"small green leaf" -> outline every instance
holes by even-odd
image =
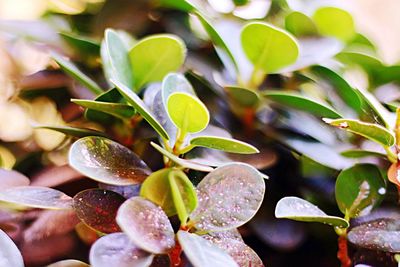
[[[168,114],[175,126],[179,128],[184,132],[195,133],[199,132],[203,130],[207,127],[210,118],[209,113],[205,105],[201,101],[189,94],[185,93],[181,93],[177,92],[170,95],[167,101],[167,108]]]
[[[168,34],[158,34],[143,39],[134,45],[134,46],[129,52],[129,56],[131,64],[135,86],[135,91],[140,90],[145,84],[162,80],[167,73],[177,71],[184,62],[186,54],[186,48],[184,42],[179,37]]]
[[[116,86],[119,91],[125,98],[135,109],[153,128],[161,137],[167,140],[169,139],[168,133],[166,131],[162,126],[155,118],[154,116],[141,99],[131,90],[125,85],[122,83],[118,81],[111,80],[112,83]]]
[[[377,204],[386,192],[386,185],[380,170],[375,165],[369,164],[358,164],[342,171],[337,178],[336,183],[335,191],[337,203],[341,212],[350,218],[353,218],[370,212],[373,207]]]
[[[59,126],[55,126],[37,125],[39,126],[35,126],[35,128],[42,129],[47,129],[52,130],[66,134],[71,136],[80,138],[88,136],[100,136],[104,137],[108,136],[104,133],[94,130],[90,129],[73,127],[63,126],[64,127]]]
[[[60,35],[71,47],[78,51],[80,55],[85,56],[88,54],[91,55],[98,55],[100,51],[100,45],[96,40],[73,33],[69,32],[61,32]]]
[[[91,91],[95,94],[97,95],[103,93],[103,89],[102,89],[90,78],[76,67],[73,63],[59,55],[55,54],[52,54],[52,58],[59,64],[63,71],[64,71],[69,75]]]
[[[243,154],[248,154],[259,153],[259,150],[253,146],[244,142],[235,139],[213,136],[197,136],[197,137],[190,139],[190,145],[195,146],[205,147],[222,151]]]
[[[331,125],[362,136],[375,142],[383,146],[390,146],[394,145],[395,141],[394,135],[388,130],[382,126],[377,124],[363,122],[358,120],[348,119],[335,119],[335,120],[324,118],[323,120],[327,123]]]
[[[114,185],[125,185],[138,184],[142,183],[147,176],[152,172],[143,161],[134,153],[123,145],[103,137],[88,136],[80,139],[71,146],[69,154],[69,165],[84,175],[94,180],[104,183]]]
[[[301,95],[296,93],[277,91],[269,90],[262,93],[266,98],[277,103],[288,106],[292,108],[311,113],[317,116],[324,117],[341,118],[341,115],[331,107],[324,103],[320,103],[317,101]],[[328,117],[327,114],[331,114]]]
[[[373,157],[387,158],[387,156],[386,154],[375,151],[364,150],[358,149],[349,149],[351,150],[346,150],[341,152],[340,154],[346,157],[350,158],[354,158]]]
[[[345,42],[350,40],[355,34],[355,27],[353,19],[350,13],[342,9],[334,7],[321,7],[314,12],[313,19],[320,33],[323,35],[335,37]]]
[[[103,112],[121,119],[130,119],[135,113],[135,109],[131,106],[126,104],[120,103],[111,103],[99,101],[92,100],[72,99],[71,98],[71,102],[72,102],[86,108],[97,111]]]
[[[0,229],[0,248],[1,246],[0,261],[2,265],[3,266],[24,267],[24,262],[21,253],[18,249],[18,248],[12,240],[4,231]]]
[[[178,240],[182,248],[190,262],[194,267],[211,267],[209,266],[218,267],[238,267],[238,265],[230,255],[226,252],[202,237],[191,233],[180,230],[177,234]]]
[[[296,62],[299,54],[299,48],[296,40],[288,33],[269,24],[262,22],[250,22],[242,28],[241,38],[242,46],[245,53],[256,69],[262,70],[266,73],[273,73],[283,68]]]
[[[286,29],[297,37],[302,36],[317,35],[318,31],[315,24],[310,17],[300,12],[296,11],[294,11],[285,17],[285,27]]]
[[[90,267],[89,265],[83,262],[78,260],[69,259],[67,260],[62,260],[51,264],[46,266],[47,267]]]
[[[227,86],[225,87],[228,92],[229,96],[233,98],[233,100],[240,104],[241,105],[247,107],[253,107],[257,105],[260,101],[261,100],[259,95],[256,91],[242,87],[234,86]]]
[[[327,224],[334,226],[345,228],[349,227],[349,222],[342,218],[334,216],[330,216],[326,214],[316,206],[307,201],[297,197],[284,197],[277,203],[275,211],[275,218],[285,218],[294,220],[298,221],[311,222],[317,222]]]
[[[156,254],[166,254],[174,248],[175,244],[175,235],[171,224],[167,216],[162,209],[151,202],[141,197],[133,197],[124,202],[121,206],[118,211],[116,220],[121,228],[129,237],[134,244],[144,250]]]
[[[196,96],[196,94],[192,86],[189,82],[185,77],[184,75],[177,73],[170,73],[163,79],[161,92],[163,104],[164,104],[165,108],[167,107],[167,102],[170,95],[177,92],[186,93],[190,94],[191,95]]]

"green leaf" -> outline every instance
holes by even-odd
[[[167,140],[169,139],[168,133],[166,131],[162,126],[155,118],[154,116],[141,99],[132,91],[125,85],[122,83],[118,81],[111,80],[112,83],[116,86],[119,91],[125,98],[135,109],[153,128],[161,137]]]
[[[196,10],[196,8],[190,1],[184,0],[159,0],[160,4],[165,7],[178,9],[185,12],[191,12]]]
[[[316,35],[318,31],[315,24],[310,17],[300,12],[296,11],[294,11],[285,17],[285,28],[294,35],[298,37],[303,36]]]
[[[226,252],[200,236],[187,232],[180,230],[177,235],[178,240],[182,248],[190,262],[194,267],[207,267],[211,266],[216,267],[237,267],[239,266],[230,255]]]
[[[143,39],[134,45],[134,46],[129,52],[129,56],[133,73],[135,87],[135,91],[140,90],[145,84],[162,80],[167,73],[177,71],[184,62],[186,54],[186,48],[184,42],[179,37],[168,34],[158,34]]]
[[[143,161],[133,152],[124,146],[107,138],[90,136],[82,138],[77,141],[71,146],[69,154],[69,165],[79,172],[88,177],[99,182],[114,185],[125,185],[138,184],[142,183],[147,176],[150,175],[151,171]]]
[[[175,163],[185,168],[196,170],[204,172],[209,172],[214,170],[214,168],[210,167],[211,166],[201,164],[191,161],[180,158],[177,156],[167,151],[158,145],[152,142],[151,143],[151,144],[155,149]]]
[[[70,32],[61,32],[60,35],[70,46],[79,52],[82,56],[93,55],[98,55],[100,51],[100,45],[96,40],[86,37]]]
[[[261,99],[259,95],[256,91],[242,87],[234,86],[227,86],[225,87],[228,92],[229,96],[235,101],[241,105],[247,107],[253,107],[257,105],[259,103]]]
[[[52,130],[66,134],[71,136],[80,138],[88,136],[100,136],[104,137],[108,136],[104,133],[94,130],[90,129],[73,127],[63,126],[53,126],[41,125],[37,125],[39,126],[35,126],[35,128],[42,129],[47,129]]]
[[[163,79],[161,92],[162,96],[162,100],[165,108],[167,108],[167,102],[170,95],[177,92],[187,93],[191,95],[196,96],[196,94],[192,86],[189,82],[185,77],[184,75],[177,73],[170,73]]]
[[[111,69],[111,74],[110,79],[117,80],[124,84],[130,88],[134,87],[134,80],[131,65],[128,54],[128,49],[119,36],[117,32],[111,29],[106,29],[105,34],[105,42],[106,50],[109,57],[108,59]],[[138,88],[135,88],[136,93],[138,90]]]
[[[372,208],[377,204],[386,192],[386,185],[380,170],[375,165],[369,164],[358,164],[342,171],[337,178],[335,190],[336,200],[341,212],[350,218],[352,218],[369,213]]]
[[[313,16],[313,19],[320,33],[323,35],[335,37],[345,42],[349,40],[354,37],[355,33],[355,27],[353,19],[350,13],[342,9],[334,7],[323,7],[316,10]]]
[[[48,209],[53,209],[57,210],[62,209],[72,209],[72,198],[60,191],[51,188],[35,186],[22,186],[18,187],[14,187],[4,190],[0,191],[0,200],[9,203],[16,204],[20,206],[35,208]]]
[[[195,224],[196,229],[207,231],[216,231],[227,230],[241,226],[248,221],[255,215],[261,204],[265,193],[265,183],[261,173],[251,166],[243,163],[229,163],[216,169],[203,178],[197,187],[199,205],[190,216],[190,220]]]
[[[298,221],[311,222],[317,222],[327,224],[333,226],[345,228],[349,227],[349,222],[342,218],[334,216],[330,216],[325,213],[316,206],[309,202],[300,198],[296,197],[287,197],[280,199],[276,206],[275,213],[275,218],[285,218],[294,220]]]
[[[183,132],[195,133],[199,132],[203,130],[207,127],[210,118],[209,113],[205,105],[201,101],[189,94],[185,93],[181,93],[177,92],[170,95],[167,101],[167,108],[168,114],[175,126],[179,128]]]
[[[119,267],[126,267],[130,266],[141,267],[149,267],[153,260],[154,255],[143,250],[131,242],[129,238],[126,234],[122,233],[112,233],[104,236],[98,239],[92,246],[90,250],[89,260],[92,267],[108,267],[112,266]]]
[[[171,224],[167,216],[162,209],[151,202],[141,197],[133,197],[124,202],[119,209],[116,218],[117,222],[121,228],[129,237],[134,244],[144,250],[156,254],[166,254],[174,248],[175,244],[175,235]]]
[[[342,151],[340,154],[346,157],[350,158],[354,158],[373,157],[387,158],[387,156],[386,154],[375,151],[364,150],[358,149],[349,149],[351,150]]]
[[[362,136],[375,142],[383,146],[390,146],[394,145],[395,141],[394,135],[388,130],[382,126],[377,124],[363,122],[358,120],[348,119],[333,119],[335,120],[324,118],[323,120],[327,123],[331,125]]]
[[[86,108],[97,111],[105,113],[121,119],[129,119],[133,117],[135,113],[135,109],[131,106],[126,104],[120,103],[111,103],[99,101],[92,100],[72,99],[71,98],[71,102],[72,102]]]
[[[21,254],[18,248],[12,240],[4,231],[0,229],[0,245],[1,249],[0,260],[3,266],[24,267],[24,262]]]
[[[251,145],[241,141],[235,139],[213,136],[196,136],[190,140],[190,145],[195,146],[205,147],[222,151],[243,154],[248,154],[259,153],[259,150],[255,147]]]
[[[103,89],[102,89],[90,78],[85,74],[78,69],[72,62],[59,55],[55,54],[52,54],[52,58],[60,65],[61,69],[84,86],[97,95],[103,93]]]
[[[268,99],[272,101],[292,108],[311,113],[317,116],[324,117],[341,118],[341,115],[331,107],[324,103],[320,103],[317,101],[301,95],[296,93],[277,91],[269,90],[262,93]]]
[[[266,73],[273,73],[283,68],[296,62],[299,54],[299,48],[296,40],[289,34],[284,31],[264,22],[250,22],[242,28],[241,39],[243,49],[246,55],[253,64],[255,68],[262,70]]]

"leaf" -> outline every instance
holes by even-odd
[[[197,196],[194,187],[185,174],[182,171],[169,168],[167,169],[162,169],[151,174],[144,182],[141,187],[140,195],[161,207],[167,215],[170,217],[178,213],[178,206],[183,204],[184,210],[180,213],[190,213],[197,207]],[[186,223],[187,217],[183,219],[180,221]],[[174,198],[174,195],[178,197]]]
[[[235,101],[241,105],[247,107],[253,107],[257,105],[260,101],[261,99],[259,95],[256,91],[242,87],[234,86],[227,86],[225,87],[228,92],[229,96]]]
[[[129,199],[123,203],[118,211],[116,220],[121,228],[129,237],[135,245],[144,250],[156,254],[166,254],[174,248],[175,244],[175,235],[169,219],[162,209],[151,202],[141,197],[134,197]]]
[[[214,170],[215,169],[207,165],[196,163],[195,162],[183,159],[167,151],[158,145],[152,142],[151,143],[151,144],[155,149],[175,163],[185,168],[196,170],[204,172],[209,172]]]
[[[249,165],[242,163],[231,163],[222,166],[216,169],[203,178],[197,187],[198,193],[198,206],[194,212],[190,215],[190,221],[195,224],[196,229],[208,231],[217,231],[226,230],[238,227],[242,225],[251,219],[255,215],[261,204],[265,193],[265,185],[264,180],[260,173],[256,169]]]
[[[151,172],[145,163],[135,154],[127,148],[118,143],[102,137],[85,137],[78,140],[71,146],[69,154],[69,165],[84,175],[99,182],[115,185],[128,185],[141,183]]]
[[[189,82],[185,77],[184,75],[177,73],[170,73],[163,79],[161,92],[162,100],[162,101],[166,109],[169,96],[174,93],[180,92],[189,94],[193,96],[197,96],[192,86]]]
[[[60,191],[51,188],[35,186],[21,186],[19,187],[15,187],[0,191],[0,200],[5,202],[15,204],[32,208],[51,209],[72,209],[72,198]]]
[[[83,262],[78,260],[68,259],[69,260],[64,260],[53,263],[47,266],[48,267],[90,267],[89,265]]]
[[[160,4],[165,7],[173,8],[178,9],[185,12],[191,12],[195,10],[196,10],[196,8],[190,1],[184,0],[159,0]]]
[[[105,113],[121,119],[129,119],[134,116],[135,112],[135,109],[131,106],[126,104],[120,103],[110,103],[99,101],[91,100],[71,99],[71,103],[72,102],[79,105],[89,109]]]
[[[195,146],[205,147],[222,151],[243,154],[248,154],[259,153],[259,150],[253,146],[244,142],[235,139],[213,136],[198,136],[190,139],[190,145]]]
[[[369,164],[357,164],[352,167],[342,171],[337,178],[335,190],[336,201],[342,213],[351,218],[357,217],[361,215],[364,215],[370,212],[372,208],[378,204],[383,196],[386,192],[386,184],[379,169],[375,165]]]
[[[84,128],[73,127],[63,126],[57,126],[37,125],[39,126],[35,126],[35,128],[42,129],[47,129],[63,133],[71,136],[80,138],[90,136],[99,136],[104,137],[108,136],[104,133],[95,130]]]
[[[299,54],[299,48],[296,40],[289,34],[284,31],[264,22],[250,22],[243,27],[241,35],[241,40],[243,49],[246,55],[253,64],[256,69],[260,69],[267,73],[274,73],[287,66],[295,63]]]
[[[302,36],[316,35],[318,31],[315,24],[310,17],[300,12],[296,11],[289,13],[285,18],[285,28],[290,32],[297,37]]]
[[[205,105],[201,101],[187,93],[181,93],[177,92],[170,95],[167,101],[167,108],[168,114],[173,123],[183,132],[195,133],[204,130],[207,126],[209,122],[210,116],[208,111]]]
[[[17,247],[10,237],[3,231],[0,228],[0,245],[1,249],[0,254],[0,261],[2,265],[3,266],[24,267],[24,262],[21,254]]]
[[[84,56],[88,55],[93,55],[97,56],[99,54],[100,50],[100,45],[96,40],[86,37],[70,32],[59,32],[60,36],[73,48],[81,55]]]
[[[331,125],[362,136],[375,142],[383,146],[390,146],[394,145],[395,141],[394,135],[388,130],[381,126],[377,124],[363,122],[358,120],[348,119],[335,119],[335,120],[324,118],[323,120],[327,123]]]
[[[143,39],[134,45],[134,46],[129,52],[129,56],[133,74],[135,91],[140,90],[145,84],[162,80],[167,73],[177,71],[184,62],[186,54],[186,48],[184,42],[177,36],[169,34],[158,34]]]
[[[138,267],[146,267],[150,266],[153,259],[154,255],[142,250],[130,241],[128,236],[123,233],[114,233],[102,237],[95,242],[91,248],[89,257],[91,266],[94,267],[108,267],[112,266],[119,267],[129,267],[133,266]]]
[[[0,186],[1,190],[3,190],[14,187],[23,186],[27,186],[30,184],[30,180],[24,175],[16,171],[10,170],[8,170],[0,168]]]
[[[325,104],[317,102],[317,101],[301,95],[295,93],[278,91],[269,90],[262,93],[267,99],[282,105],[288,106],[292,108],[311,113],[317,116],[324,117],[340,118],[342,116],[331,107]]]
[[[125,198],[119,194],[112,191],[99,189],[87,189],[76,194],[73,199],[73,206],[79,219],[92,228],[103,233],[111,233],[121,231],[115,220],[116,215],[117,211],[120,206],[125,200]]]
[[[223,250],[214,245],[209,241],[202,238],[201,236],[180,230],[177,234],[177,237],[182,248],[189,260],[191,264],[195,267],[207,267],[211,266],[216,267],[237,267],[238,265],[230,255]]]
[[[342,9],[335,7],[321,7],[314,12],[313,19],[319,31],[322,35],[331,36],[335,37],[345,42],[350,40],[355,34],[355,27],[353,19],[350,13]]]
[[[351,229],[348,234],[348,240],[352,243],[360,247],[366,248],[370,250],[378,250],[392,253],[396,253],[400,252],[400,224],[398,220],[391,218],[381,218],[376,220],[367,222]]]
[[[105,43],[106,49],[108,56],[109,63],[111,67],[111,75],[109,78],[119,81],[125,85],[131,88],[134,86],[134,81],[132,69],[128,53],[128,49],[121,39],[118,33],[111,29],[106,29],[105,34]],[[135,88],[136,93],[140,88]]]
[[[338,227],[345,228],[349,227],[349,222],[339,217],[334,216],[330,216],[326,214],[316,206],[307,201],[297,197],[284,197],[277,203],[275,211],[275,218],[285,218],[294,220],[298,221],[311,222],[317,222],[327,224]]]
[[[168,140],[169,138],[168,134],[161,124],[156,120],[154,116],[139,97],[126,86],[120,82],[118,81],[111,80],[112,83],[116,86],[118,90],[124,97],[135,109],[153,128],[161,137]]]
[[[85,74],[78,69],[73,63],[59,55],[56,54],[52,54],[53,59],[59,64],[63,71],[64,71],[69,75],[95,94],[97,95],[103,93],[103,89],[102,89],[90,78]]]
[[[378,157],[386,159],[387,157],[387,155],[386,154],[375,151],[366,150],[358,149],[350,149],[348,150],[342,151],[340,154],[346,157],[350,158],[354,158],[373,157]]]

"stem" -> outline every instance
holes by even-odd
[[[347,237],[347,231],[346,233],[339,236],[338,239],[338,250],[337,257],[340,261],[341,263],[341,267],[350,267],[351,265],[351,259],[350,259],[348,254]]]
[[[186,135],[186,131],[182,131],[181,129],[178,129],[177,134],[177,136],[175,144],[172,150],[173,153],[178,156],[181,154],[181,147],[184,142]]]
[[[250,107],[249,107],[244,110],[243,123],[245,127],[245,134],[250,137],[252,135],[254,128],[254,123],[256,114],[254,108]]]
[[[387,154],[388,160],[393,163],[396,163],[397,161],[397,157],[395,153],[389,148],[391,147],[385,146],[384,147],[384,148]]]
[[[257,90],[260,85],[263,81],[265,77],[265,73],[257,67],[256,66],[254,67],[247,85],[248,85],[249,89],[252,89]]]
[[[395,127],[394,131],[395,131],[396,142],[396,146],[399,147],[400,145],[400,108],[397,108],[396,111],[396,118]]]
[[[176,240],[176,244],[174,248],[168,255],[170,259],[170,266],[173,267],[182,267],[183,265],[182,258],[181,260],[182,249],[178,241],[179,240]]]

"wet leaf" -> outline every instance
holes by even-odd
[[[0,191],[0,200],[5,202],[33,208],[52,209],[72,209],[72,198],[68,196],[62,192],[57,190],[45,187],[33,186],[22,186],[20,187],[15,187]]]
[[[172,250],[175,245],[175,235],[173,229],[169,220],[162,208],[141,197],[134,197],[129,199],[122,204],[117,214],[117,223],[121,228],[129,237],[135,245],[144,250],[156,254],[165,254]]]
[[[46,129],[55,131],[66,134],[71,136],[80,138],[88,136],[100,136],[104,137],[108,136],[104,133],[95,130],[84,128],[73,127],[63,126],[57,126],[37,125],[39,126],[35,126],[35,128],[40,129]]]
[[[75,169],[86,176],[97,181],[114,185],[128,185],[141,183],[151,172],[144,162],[135,154],[132,151],[120,144],[111,140],[101,137],[85,137],[78,140],[71,146],[69,156],[69,164]]]
[[[201,131],[205,129],[209,122],[210,116],[208,111],[205,105],[198,99],[189,94],[185,93],[181,93],[177,92],[172,94],[168,97],[167,104],[167,108],[168,114],[170,118],[176,127],[180,128],[182,132],[187,133],[196,133]]]
[[[68,260],[64,260],[53,263],[47,266],[48,267],[90,267],[89,265],[81,261],[77,260],[70,259]]]
[[[191,264],[195,267],[207,267],[211,266],[218,267],[237,267],[238,265],[234,260],[228,253],[214,245],[209,241],[195,234],[190,233],[183,231],[178,231],[177,237],[182,248],[189,260]]]
[[[221,166],[210,173],[197,185],[198,195],[198,206],[195,211],[191,214],[190,219],[195,225],[198,230],[215,231],[227,230],[241,226],[253,217],[261,205],[264,195],[265,189],[265,185],[263,177],[256,169],[249,165],[242,163],[232,163]]]
[[[80,192],[74,196],[73,201],[73,206],[79,219],[89,226],[100,232],[105,233],[111,233],[121,231],[115,220],[116,215],[119,207],[125,200],[125,198],[119,194],[112,191],[99,189],[89,189]]]
[[[254,65],[255,69],[262,70],[266,73],[272,73],[278,71],[283,68],[294,63],[297,59],[299,52],[299,48],[296,40],[291,35],[284,31],[269,24],[262,22],[250,22],[243,27],[241,35],[241,40],[243,49],[248,58]]]
[[[135,109],[131,106],[126,104],[120,103],[113,103],[91,100],[71,99],[71,103],[72,102],[86,108],[97,111],[109,114],[118,118],[123,119],[128,119],[132,117],[135,113]]]
[[[190,145],[195,146],[205,147],[213,149],[221,150],[222,151],[243,154],[248,154],[259,153],[259,150],[255,147],[251,145],[241,141],[231,138],[226,138],[214,136],[198,136],[190,139]]]
[[[300,198],[296,197],[284,197],[277,203],[275,211],[275,217],[280,218],[285,218],[294,220],[298,221],[311,222],[317,222],[345,228],[349,227],[349,222],[339,217],[334,216],[330,216],[325,213],[316,206],[309,202]]]
[[[24,262],[21,254],[17,247],[8,235],[0,229],[0,248],[1,246],[0,255],[0,262],[2,266],[24,267]]]
[[[342,171],[337,178],[335,190],[336,200],[340,210],[344,214],[352,218],[369,213],[373,207],[377,205],[386,192],[386,184],[379,169],[375,165],[369,164],[358,164]]]
[[[30,184],[30,180],[24,175],[16,171],[10,170],[8,170],[0,168],[0,190],[4,190],[9,188],[21,186],[27,186]]]
[[[123,233],[114,233],[104,236],[96,241],[91,248],[89,257],[91,266],[96,267],[108,267],[112,266],[119,267],[129,267],[133,266],[138,267],[149,267],[153,259],[154,255],[142,250],[132,243],[127,235]]]
[[[350,13],[342,9],[334,7],[323,7],[316,10],[313,16],[313,19],[319,31],[323,35],[332,36],[337,38],[345,42],[350,40],[355,34],[355,27],[353,19]]]

